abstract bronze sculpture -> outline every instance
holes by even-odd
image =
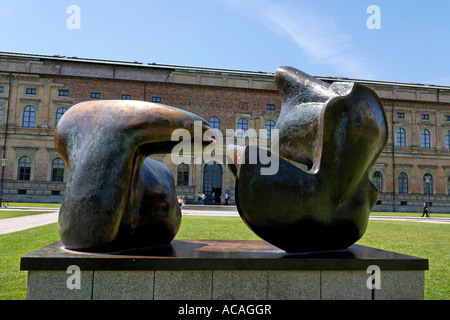
[[[255,164],[244,163],[231,166],[236,175],[236,200],[239,213],[243,220],[259,237],[288,252],[299,252],[344,249],[355,243],[365,232],[370,212],[378,198],[378,191],[368,178],[369,171],[386,144],[388,136],[386,116],[381,102],[375,93],[368,88],[355,83],[325,83],[291,67],[277,68],[275,75],[275,83],[282,96],[282,108],[276,127],[279,131],[279,145],[274,145],[275,149],[279,149],[279,171],[273,175],[261,175],[261,168],[266,167],[259,161]],[[255,146],[246,146],[240,151],[248,160],[250,154],[261,154],[254,151]],[[235,157],[235,145],[228,150],[231,158]]]
[[[291,67],[281,67],[275,72],[275,83],[282,96],[282,107],[272,142],[272,150],[278,150],[277,154],[269,154],[278,160],[279,165],[275,173],[263,175],[262,170],[268,164],[259,157],[266,151],[255,146],[228,146],[227,155],[235,162],[229,166],[236,178],[236,200],[239,213],[244,222],[261,238],[287,252],[299,252],[344,249],[355,243],[365,232],[370,212],[378,198],[378,191],[368,178],[369,171],[385,146],[388,138],[387,120],[381,101],[373,91],[359,84],[347,83],[325,83]],[[211,128],[209,124],[198,116],[179,109],[158,104],[135,101],[112,100],[85,102],[74,106],[61,118],[55,131],[55,147],[67,164],[69,171],[58,223],[61,239],[67,249],[93,251],[106,251],[128,249],[170,243],[177,233],[181,220],[181,213],[177,200],[173,178],[166,165],[146,157],[152,154],[170,152],[178,142],[171,139],[175,129],[185,129],[193,136],[195,122],[200,121],[202,133]],[[236,161],[238,157],[250,159],[250,155],[259,155],[254,163]]]
[[[94,251],[116,250],[170,243],[177,233],[181,219],[181,213],[177,200],[173,178],[170,171],[163,163],[147,158],[150,154],[170,152],[176,142],[171,140],[171,134],[176,129],[183,128],[193,133],[195,121],[202,121],[202,131],[209,129],[207,122],[194,114],[178,109],[158,104],[136,101],[111,100],[86,102],[78,104],[69,109],[61,119],[55,131],[55,146],[69,168],[68,177],[58,220],[58,227],[62,241],[67,249]]]

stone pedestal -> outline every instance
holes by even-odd
[[[138,300],[279,300],[394,299],[424,299],[424,271],[428,269],[428,260],[373,248],[355,245],[345,250],[296,254],[288,254],[263,241],[191,240],[174,240],[171,245],[147,249],[108,253],[86,253],[67,250],[59,241],[21,258],[21,270],[28,270],[27,299],[39,299]],[[372,275],[370,266],[376,266],[380,271]]]

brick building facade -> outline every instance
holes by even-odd
[[[79,102],[97,99],[123,99],[140,100],[161,103],[190,111],[208,120],[224,134],[226,129],[269,129],[276,123],[281,107],[281,98],[274,85],[273,73],[190,67],[129,62],[0,52],[0,138],[2,142],[2,193],[10,201],[24,201],[60,202],[64,191],[64,180],[67,173],[64,163],[55,150],[53,142],[53,133],[57,122],[67,109]],[[374,210],[399,211],[420,211],[424,201],[430,200],[430,212],[450,212],[450,87],[429,85],[320,77],[323,81],[357,81],[375,90],[383,102],[389,122],[390,135],[388,144],[372,169],[370,177],[380,190],[379,201]],[[205,192],[207,201],[211,201],[211,193],[230,195],[230,202],[234,203],[234,181],[225,165],[208,163],[197,164],[193,161],[185,165],[176,166],[171,162],[170,155],[153,157],[167,164],[174,176],[178,194],[187,198],[188,202],[196,202],[198,193]]]

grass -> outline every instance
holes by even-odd
[[[450,240],[450,225],[425,223],[386,221],[370,221],[365,236],[357,243],[359,244],[429,259],[430,270],[425,272],[425,299],[432,300],[450,300],[450,254],[448,247]],[[56,223],[10,234],[0,235],[0,299],[26,299],[26,272],[19,270],[21,257],[54,242],[59,240]],[[248,240],[259,239],[242,221],[239,217],[220,217],[184,216],[181,227],[176,239],[217,239]]]
[[[27,276],[26,272],[20,270],[20,259],[21,257],[59,240],[59,235],[56,223],[30,229],[9,234],[0,235],[0,300],[17,300],[26,298]]]
[[[365,234],[357,243],[363,245],[419,257],[429,259],[429,270],[425,272],[425,299],[430,300],[450,300],[450,252],[449,248],[450,240],[450,224],[444,224],[425,223],[409,222],[386,221],[370,221]]]
[[[57,203],[27,203],[11,202],[13,203],[9,203],[9,207],[36,207],[53,208],[60,208],[61,206],[61,204]]]
[[[422,213],[415,213],[395,212],[373,212],[372,211],[371,216],[392,216],[411,217],[421,217],[422,215]],[[450,214],[448,213],[436,213],[430,212],[430,217],[450,218]]]
[[[19,217],[39,214],[52,212],[50,211],[12,211],[14,210],[9,211],[3,210],[4,211],[0,211],[0,220],[3,219],[5,219]]]
[[[180,229],[175,239],[205,239],[228,240],[260,240],[260,238],[253,233],[245,224],[240,217],[220,217],[198,216],[183,216],[183,217]]]

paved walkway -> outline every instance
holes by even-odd
[[[0,219],[0,234],[6,234],[41,226],[57,222],[59,210],[54,208],[10,208],[8,209],[3,209],[0,211],[13,210],[31,210],[38,211],[53,210],[52,212],[6,219]],[[219,207],[221,206],[187,206],[182,210],[182,214],[186,216],[192,215],[201,216],[239,216],[235,206]],[[428,223],[450,224],[450,218],[433,217],[429,218],[425,218],[420,217],[418,212],[417,217],[385,216],[371,216],[369,220],[379,220],[402,221]]]
[[[12,218],[4,219],[0,219],[0,234],[4,234],[11,233],[32,228],[49,224],[57,222],[58,216],[58,211],[54,211],[54,212],[38,214]]]

